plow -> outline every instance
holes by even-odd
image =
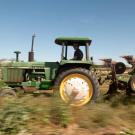
[[[16,56],[16,60],[5,63],[0,63],[1,75],[1,79],[11,89],[7,91],[3,89],[0,93],[1,96],[6,95],[9,93],[15,95],[16,90],[25,92],[26,93],[36,93],[43,94],[47,93],[52,94],[56,93],[64,102],[73,106],[83,106],[89,102],[94,101],[100,96],[100,86],[104,84],[107,81],[109,81],[109,88],[106,94],[111,95],[117,94],[119,90],[125,90],[127,95],[131,95],[135,93],[135,59],[131,56],[122,56],[130,66],[130,67],[121,62],[116,62],[111,59],[99,59],[104,63],[101,65],[95,65],[92,58],[89,54],[89,48],[91,44],[92,40],[88,38],[68,37],[62,37],[55,39],[55,43],[61,47],[61,60],[54,62],[38,62],[34,60],[34,42],[35,34],[32,37],[32,45],[31,50],[28,54],[28,62],[20,61],[19,59],[20,51],[15,51]],[[83,59],[77,60],[69,58],[70,54],[68,50],[77,45],[84,50],[84,54]]]
[[[109,85],[109,89],[107,91],[106,95],[114,95],[118,93],[118,91],[126,91],[126,95],[129,96],[130,96],[135,93],[135,83],[134,85],[135,81],[134,77],[135,71],[135,60],[132,55],[128,55],[124,56],[120,56],[131,66],[127,66],[122,62],[111,61],[113,60],[111,59],[99,59],[102,60],[104,62],[102,66],[102,70],[101,68],[98,76],[99,80],[99,84],[102,85],[107,81],[109,80],[110,81]],[[104,79],[102,79],[103,77],[102,73],[105,69],[105,71],[109,70],[110,71],[106,73]],[[99,69],[97,68],[96,68],[95,71]]]

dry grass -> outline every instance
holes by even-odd
[[[29,133],[31,135],[77,135],[75,134],[82,135],[80,134],[89,135],[107,135],[111,134],[118,135],[134,135],[135,119],[135,97],[127,98],[123,93],[113,97],[109,100],[105,100],[102,96],[97,103],[90,103],[83,107],[76,108],[72,108],[64,104],[59,98],[55,97],[49,97],[42,95],[34,97],[34,96],[29,94],[23,95],[18,98],[13,99],[9,99],[1,98],[0,101],[0,126],[3,128],[0,128],[0,135],[14,135],[18,134],[18,135],[22,132],[26,135]],[[12,123],[13,127],[9,127]]]

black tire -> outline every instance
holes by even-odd
[[[132,93],[133,91],[135,94],[135,75],[134,75],[132,76],[131,76],[129,80],[128,85]]]
[[[115,65],[115,70],[116,74],[120,74],[124,73],[126,69],[126,65],[122,62],[117,62]]]
[[[61,72],[63,73],[60,73],[56,79],[55,84],[55,89],[56,89],[55,91],[56,93],[60,93],[60,87],[62,82],[66,77],[71,75],[71,76],[75,74],[77,74],[85,77],[86,78],[88,83],[91,84],[92,88],[91,90],[89,86],[88,89],[89,87],[89,91],[92,91],[92,95],[89,101],[85,103],[85,104],[89,102],[90,101],[95,101],[99,95],[100,91],[99,90],[99,85],[98,80],[97,80],[95,75],[89,70],[82,68],[73,68],[75,69],[71,69]],[[80,105],[72,105],[75,106],[82,106]],[[84,80],[86,81],[85,78]],[[82,105],[84,105],[83,103]]]

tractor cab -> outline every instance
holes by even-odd
[[[65,37],[59,37],[61,38],[57,38],[55,41],[56,44],[61,45],[62,49],[61,56],[61,60],[60,64],[71,63],[87,63],[91,64],[92,63],[90,58],[89,55],[89,47],[92,41],[93,40],[91,40],[88,38],[75,38],[77,37],[73,38],[69,37],[63,38]],[[74,58],[75,52],[76,51],[75,48],[77,47],[81,54],[80,55],[83,55],[79,57],[83,57],[80,59],[78,59]],[[72,57],[70,53],[72,51],[74,51],[74,54],[72,54]],[[79,56],[79,52],[78,54]]]
[[[61,59],[57,75],[55,82],[55,89],[56,87],[59,91],[59,94],[63,101],[73,106],[81,106],[87,103],[91,100],[95,100],[98,97],[99,93],[99,85],[98,80],[97,80],[95,75],[91,70],[91,69],[93,63],[89,56],[89,47],[91,43],[91,40],[88,38],[73,38],[67,37],[69,38],[57,38],[54,42],[62,47]],[[78,54],[81,55],[83,50],[83,56],[76,58],[75,53],[71,55],[69,55],[71,51],[76,51],[78,48]]]

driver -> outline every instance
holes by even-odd
[[[79,45],[74,45],[73,47],[75,51],[74,54],[74,56],[73,60],[82,60],[83,56],[83,52],[79,49]]]

